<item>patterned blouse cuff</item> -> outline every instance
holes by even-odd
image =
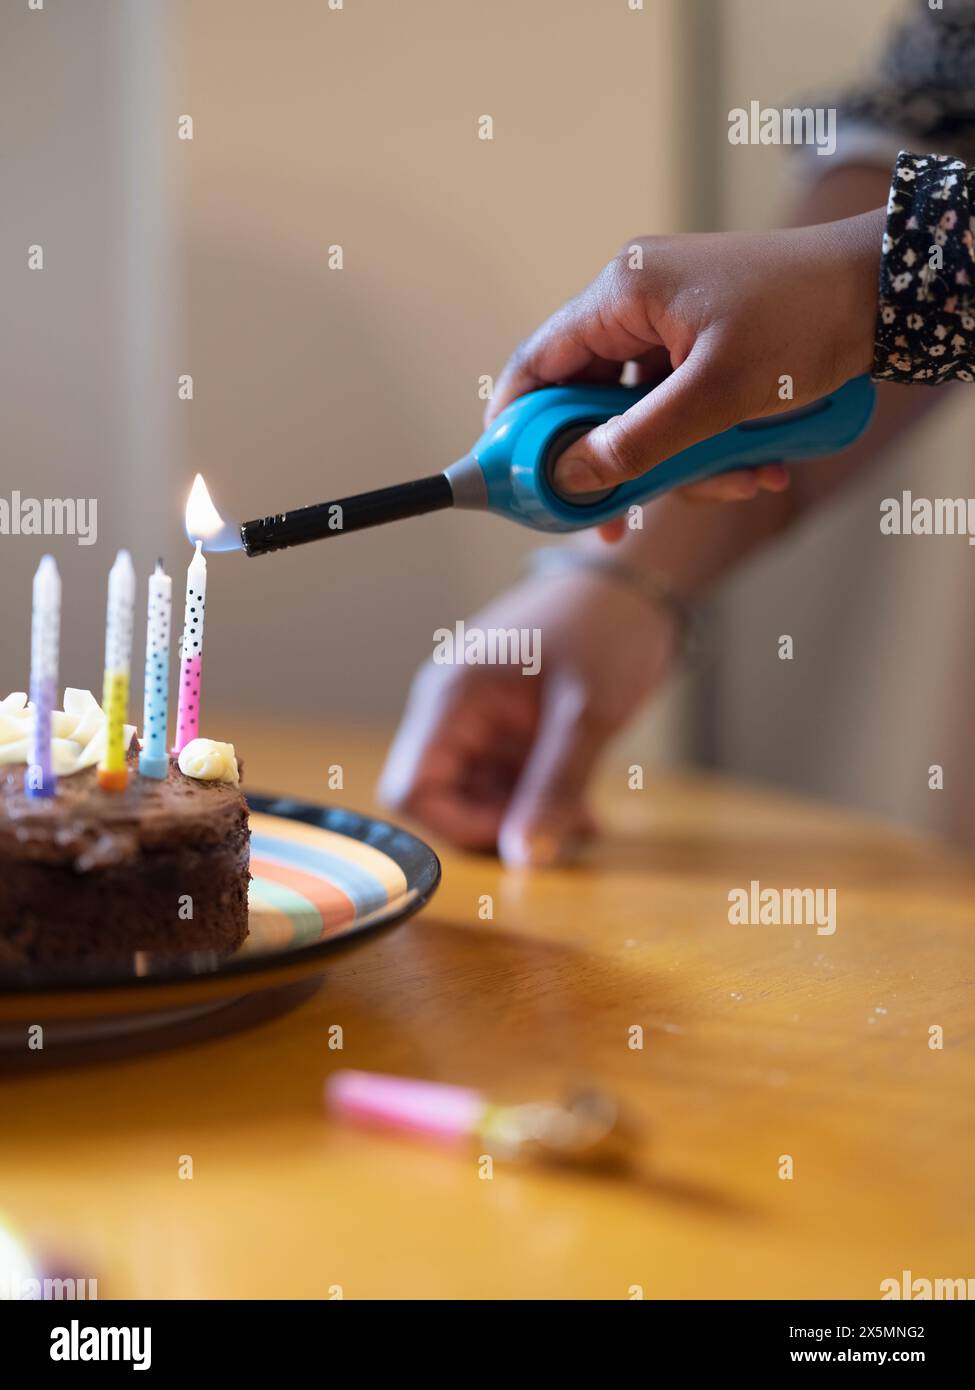
[[[897,159],[887,209],[887,219],[882,251],[873,379],[936,385],[951,379],[975,382],[975,170],[954,157],[932,155],[918,156],[902,150]]]

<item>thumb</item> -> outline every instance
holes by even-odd
[[[557,461],[553,481],[565,493],[586,493],[615,486],[641,476],[668,458],[746,418],[736,410],[736,392],[728,386],[728,378],[714,370],[711,352],[700,337],[688,358],[662,382],[621,415],[613,417],[573,443]]]
[[[584,806],[585,791],[596,761],[610,733],[591,713],[585,690],[575,685],[562,684],[543,702],[540,726],[508,807],[497,840],[502,861],[511,865],[549,866],[570,855],[573,840],[577,839],[583,826],[588,824]]]

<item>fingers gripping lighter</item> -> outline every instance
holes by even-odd
[[[554,464],[568,446],[599,424],[626,411],[645,393],[641,389],[573,385],[544,388],[523,396],[507,406],[484,432],[469,453],[439,473],[389,487],[246,522],[234,539],[250,556],[449,507],[485,510],[543,532],[562,533],[597,526],[671,489],[734,470],[775,462],[790,462],[837,453],[859,438],[874,411],[874,386],[862,375],[823,398],[797,409],[740,424],[674,455],[639,478],[593,494],[561,494],[554,484]]]

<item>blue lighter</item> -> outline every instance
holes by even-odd
[[[484,432],[469,453],[441,473],[397,485],[244,523],[238,535],[245,551],[252,555],[447,507],[486,510],[546,533],[567,532],[597,526],[671,489],[729,471],[772,462],[789,462],[836,453],[857,440],[868,424],[874,407],[874,388],[868,377],[860,376],[823,398],[794,410],[744,422],[672,456],[641,477],[596,494],[569,496],[558,493],[552,482],[555,461],[570,444],[597,425],[628,410],[645,392],[635,388],[573,385],[544,388],[521,397],[506,407]]]

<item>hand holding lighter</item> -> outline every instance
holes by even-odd
[[[542,532],[561,533],[597,526],[674,488],[736,470],[773,462],[789,462],[836,453],[854,442],[866,428],[873,411],[875,390],[868,376],[853,379],[829,395],[797,409],[741,423],[674,455],[638,478],[595,494],[565,495],[554,484],[554,464],[570,444],[601,423],[626,411],[644,395],[647,389],[574,385],[544,388],[521,397],[506,407],[484,432],[470,451],[442,472],[397,485],[246,522],[240,529],[240,543],[250,556],[449,507],[486,510]]]

